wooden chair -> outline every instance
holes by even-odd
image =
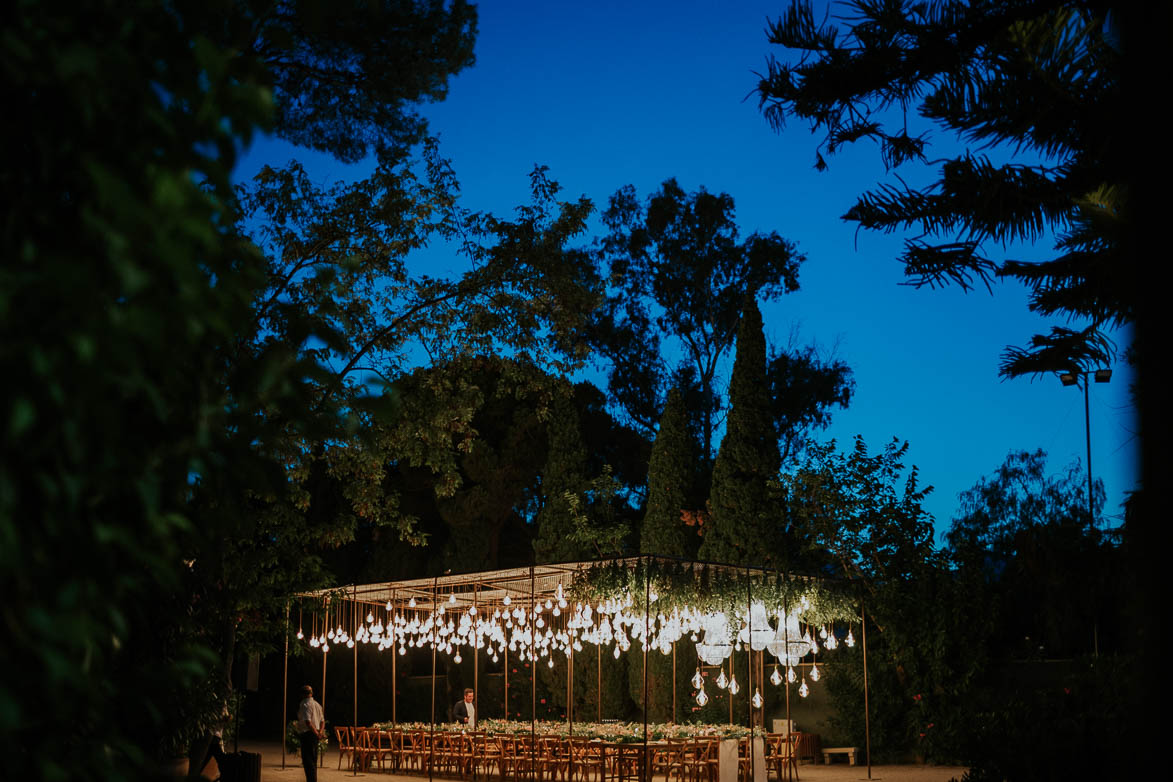
[[[766,735],[765,749],[768,777],[770,772],[774,773],[776,779],[780,782],[784,779],[797,779],[797,750],[800,734],[796,733],[770,733]]]
[[[468,734],[472,753],[471,769],[473,777],[488,776],[494,768],[498,777],[502,776],[501,765],[501,753],[499,744],[495,739],[489,737],[484,731],[477,731]]]
[[[569,772],[569,755],[562,737],[555,735],[547,735],[539,738],[538,771],[539,776],[547,780],[559,780],[566,782]]]
[[[341,769],[341,764],[344,757],[349,759],[351,768],[355,762],[353,734],[353,728],[348,726],[335,726],[335,731],[336,741],[339,753],[339,761],[338,768]]]
[[[568,769],[570,782],[602,782],[605,775],[605,761],[600,744],[584,738],[571,738],[567,740],[569,759]]]
[[[687,741],[682,751],[681,762],[691,782],[715,782],[718,778],[718,759],[717,755],[718,741],[714,739],[697,737]]]
[[[412,770],[420,772],[426,772],[430,748],[428,742],[428,732],[420,729],[404,731],[403,767],[407,770]]]
[[[669,740],[663,743],[653,747],[649,767],[650,774],[654,776],[663,774],[667,782],[671,782],[673,775],[676,775],[680,782],[685,782],[686,770],[684,766],[683,759],[687,743],[682,740]]]
[[[363,768],[369,768],[372,761],[378,762],[380,770],[385,770],[385,763],[387,758],[393,755],[393,749],[391,735],[388,731],[372,728],[364,729],[364,745],[367,758]]]

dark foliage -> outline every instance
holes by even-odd
[[[908,111],[960,138],[966,150],[941,162],[937,181],[919,190],[899,180],[862,195],[844,218],[883,233],[915,229],[900,257],[911,285],[932,287],[951,284],[967,289],[1005,277],[1028,286],[1032,311],[1087,324],[1033,336],[1029,348],[1008,347],[1000,370],[1007,376],[1032,375],[1109,363],[1115,351],[1105,332],[1134,320],[1133,300],[1139,258],[1122,250],[1128,211],[1128,190],[1124,183],[1119,44],[1105,3],[1050,0],[1000,0],[989,2],[895,3],[859,0],[841,5],[842,17],[817,23],[809,2],[794,2],[769,28],[769,40],[799,55],[791,62],[771,58],[757,89],[765,116],[777,128],[796,117],[824,134],[816,156],[816,168],[827,167],[823,155],[860,140],[874,140],[887,167],[930,160],[929,132],[909,132]],[[1042,262],[994,258],[994,245],[1037,240],[1055,235],[1054,255]],[[997,163],[987,154],[992,147],[1010,154],[1009,162]]]

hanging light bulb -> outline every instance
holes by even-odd
[[[509,595],[505,595],[503,599],[503,603],[506,607],[507,606],[511,605],[511,599]]]
[[[826,639],[824,645],[826,649],[831,650],[835,650],[838,646],[838,642],[837,638],[833,632],[831,632]]]
[[[386,604],[386,609],[389,613],[392,609],[392,604],[390,600],[388,600]]]
[[[696,696],[696,701],[699,706],[704,707],[708,703],[709,699],[702,686],[698,692]]]
[[[825,625],[821,627],[819,633],[819,637],[825,641],[827,640],[828,636],[828,632]]]
[[[759,690],[755,687],[755,692],[751,702],[754,708],[761,708],[764,702]]]
[[[780,685],[782,682],[782,678],[777,666],[775,664],[773,672],[770,678],[771,683],[776,686]]]
[[[740,688],[736,680],[735,676],[731,676],[729,681],[728,688],[729,692],[733,695],[736,695],[739,691]]]
[[[849,632],[843,642],[850,648],[855,646],[855,641],[853,637],[851,629],[849,627]]]
[[[694,675],[691,680],[693,687],[699,689],[703,688],[703,676],[698,666]]]
[[[804,678],[798,690],[799,694],[802,698],[806,698],[809,693],[809,689],[807,685],[804,676]]]
[[[816,682],[819,681],[821,674],[816,663],[812,667],[810,675],[812,680]]]
[[[369,612],[368,613],[366,617],[366,621],[368,624],[373,623],[374,620],[373,613]]]
[[[417,605],[416,601],[414,597],[410,598],[410,599],[408,604],[410,608],[415,608]]]
[[[346,643],[347,648],[353,649],[355,644],[353,639],[349,639]]]
[[[455,593],[451,593],[448,602],[451,604],[455,604],[456,600]]]
[[[553,668],[554,666],[554,662],[553,657],[550,657],[548,661],[548,668]]]
[[[793,668],[788,666],[786,677],[789,683],[793,683],[796,681],[797,677]]]
[[[327,634],[327,639],[332,640],[334,639],[335,635],[334,629],[330,629],[328,633]]]
[[[621,655],[620,647],[616,644],[613,651],[613,655],[615,659],[619,659]]]
[[[716,681],[716,685],[721,689],[725,689],[728,684],[729,684],[729,680],[726,676],[724,670],[721,670],[718,677]]]
[[[454,656],[453,661],[454,663],[458,664],[462,662],[462,658],[458,651]]]
[[[296,636],[298,640],[300,640],[304,639],[304,635],[301,629],[300,628]]]

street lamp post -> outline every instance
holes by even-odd
[[[1087,454],[1087,465],[1088,479],[1087,498],[1089,517],[1089,523],[1094,523],[1093,486],[1091,459],[1090,426],[1089,384],[1089,373],[1097,383],[1109,383],[1112,375],[1112,369],[1097,369],[1091,372],[1086,370],[1076,371],[1071,371],[1060,374],[1060,380],[1064,386],[1078,385],[1081,377],[1085,400],[1085,434]]]

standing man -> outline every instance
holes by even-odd
[[[307,782],[317,782],[317,752],[320,739],[324,737],[324,715],[322,707],[313,697],[312,686],[306,685],[302,687],[303,697],[298,710],[298,724],[302,762]]]
[[[458,702],[453,709],[454,716],[458,722],[468,726],[471,730],[476,728],[476,710],[473,702],[474,698],[474,690],[470,688],[465,688],[463,696],[463,700]]]

